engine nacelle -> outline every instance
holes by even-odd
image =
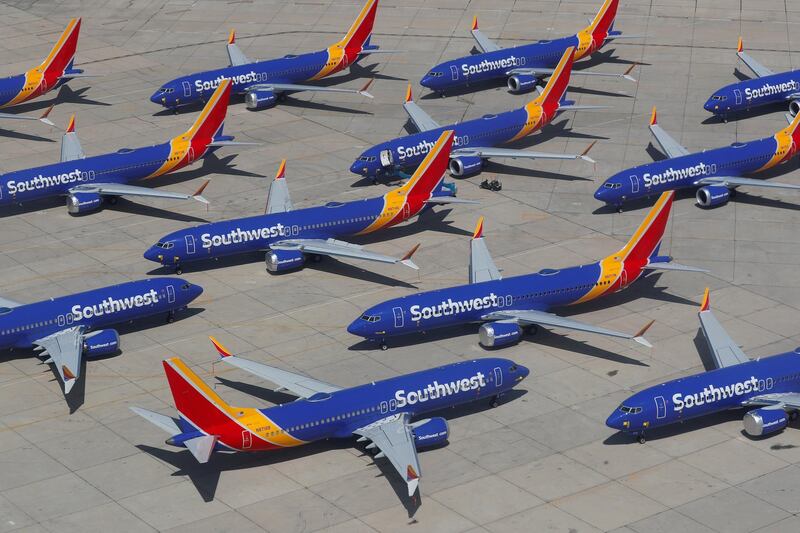
[[[427,419],[412,424],[415,444],[417,449],[421,449],[442,444],[447,441],[449,434],[449,427],[447,422],[444,418],[438,417]]]
[[[84,357],[92,358],[115,354],[120,350],[120,340],[118,332],[113,329],[105,329],[90,333],[84,337],[83,350]]]
[[[101,207],[102,203],[102,198],[98,193],[74,192],[76,193],[70,193],[67,197],[66,204],[69,214],[80,214],[95,211]]]
[[[245,98],[246,107],[251,110],[259,110],[274,107],[277,103],[277,96],[273,91],[267,90],[251,90],[246,93]]]
[[[788,417],[785,411],[781,408],[760,408],[751,411],[746,414],[743,419],[744,431],[751,436],[763,436],[783,430],[788,425]]]
[[[539,81],[535,76],[520,74],[516,74],[509,77],[507,81],[507,85],[510,91],[515,94],[520,94],[529,92],[534,90]]]
[[[281,272],[302,267],[305,262],[305,257],[303,253],[299,251],[289,250],[271,250],[266,253],[265,259],[267,270],[271,272]]]
[[[475,156],[464,156],[460,157],[452,158],[449,163],[449,170],[452,176],[461,178],[462,177],[470,177],[476,175],[481,172],[483,163],[482,158]]]
[[[500,321],[496,322],[489,322],[482,325],[479,329],[479,341],[481,345],[488,348],[505,346],[517,343],[521,339],[522,333],[521,327],[516,322],[507,322]]]
[[[790,113],[793,117],[800,113],[800,101],[796,100],[791,100],[789,104],[789,111]]]
[[[696,196],[697,204],[703,207],[714,207],[722,205],[728,202],[730,198],[730,191],[727,187],[716,185],[703,186],[697,191]]]

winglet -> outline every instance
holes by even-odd
[[[708,311],[710,308],[710,293],[709,288],[706,288],[704,294],[702,302],[700,308],[700,312]]]
[[[64,387],[64,393],[67,394],[70,392],[77,380],[76,377],[70,369],[66,365],[62,365],[62,371]]]
[[[415,270],[419,270],[419,268],[411,259],[414,254],[419,248],[421,245],[421,243],[418,243],[413,247],[401,258],[400,263],[411,268]]]
[[[232,28],[229,34],[228,43],[230,45],[235,44],[235,30],[233,29]]]
[[[75,375],[73,373],[66,365],[62,365],[62,370],[65,381],[68,380],[72,380],[76,379]]]
[[[285,175],[286,161],[286,159],[283,159],[280,164],[278,170],[276,174],[275,179],[276,180],[284,179]]]
[[[587,155],[589,151],[593,148],[597,141],[595,139],[580,155],[580,159],[581,159],[590,163],[596,163],[596,161],[591,158]]]
[[[46,124],[51,126],[55,126],[53,122],[48,119],[49,114],[50,114],[53,109],[55,104],[51,104],[44,112],[39,118],[38,120]]]
[[[407,87],[407,90],[405,98],[405,103],[412,102],[413,100],[412,88],[410,82]]]
[[[656,106],[653,106],[650,121],[650,125],[652,126],[657,124],[657,110]]]
[[[228,350],[212,336],[208,336],[215,348],[218,352],[221,358],[230,357],[234,355]]]
[[[476,14],[473,18],[472,27],[472,31],[478,30],[479,28],[478,23],[478,19]]]
[[[416,491],[419,483],[419,476],[415,469],[414,469],[412,465],[407,465],[407,477],[408,491],[409,497],[412,497]]]
[[[73,133],[75,130],[75,114],[72,114],[68,123],[65,133]]]
[[[737,53],[742,53],[743,51],[743,41],[741,35],[738,40],[737,51]]]
[[[472,238],[477,239],[482,238],[484,222],[484,218],[485,217],[481,216],[478,221]]]
[[[640,344],[649,348],[652,348],[652,344],[644,338],[644,335],[649,328],[654,324],[655,320],[652,320],[644,326],[634,335],[633,340]]]
[[[207,180],[193,193],[192,198],[205,204],[209,204],[208,200],[203,197],[202,193],[210,183],[210,180]]]
[[[374,98],[372,94],[367,91],[368,89],[374,81],[374,78],[372,78],[357,92],[360,94],[369,98]]]
[[[630,74],[633,70],[638,64],[639,63],[632,63],[629,68],[624,72],[622,77],[630,81],[636,82],[637,80],[630,75]]]

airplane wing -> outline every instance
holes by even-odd
[[[13,308],[18,307],[25,304],[9,299],[0,297],[0,308],[5,308],[9,309]]]
[[[716,176],[699,179],[693,183],[698,186],[707,185],[717,185],[731,188],[739,186],[751,186],[772,188],[795,189],[800,189],[800,185],[796,185],[776,182],[758,179],[730,176]]]
[[[277,93],[289,91],[290,92],[312,91],[323,92],[354,93],[370,98],[374,98],[367,90],[373,81],[371,78],[361,89],[352,89],[332,87],[282,83],[265,83],[248,86],[248,90],[268,90]]]
[[[698,315],[700,320],[701,328],[715,362],[716,368],[720,368],[732,366],[750,361],[748,357],[720,324],[710,309],[710,304],[709,289],[706,288],[703,300]]]
[[[479,49],[484,53],[496,51],[502,48],[481,32],[478,26],[477,16],[474,16],[471,32],[476,42]]]
[[[62,137],[61,150],[61,162],[71,161],[85,158],[80,141],[75,130],[75,115],[73,114],[70,119],[69,123],[65,132]]]
[[[407,89],[406,97],[403,106],[409,117],[414,124],[418,131],[423,132],[441,127],[438,123],[420,107],[413,101],[411,85],[409,82]]]
[[[569,318],[562,317],[548,312],[532,310],[504,310],[493,312],[483,316],[482,319],[488,321],[512,321],[523,325],[532,324],[570,329],[620,338],[631,339],[649,348],[653,347],[643,336],[646,331],[653,323],[652,321],[646,325],[634,335],[591,325]]]
[[[545,67],[526,67],[518,68],[507,70],[506,75],[511,76],[516,74],[532,76],[538,78],[547,77],[553,74],[554,69]],[[623,73],[613,73],[599,72],[584,70],[573,70],[570,75],[582,75],[604,77],[622,78],[634,82],[638,81],[629,74],[637,64],[633,64]]]
[[[227,46],[227,51],[229,58],[230,66],[238,66],[253,63],[241,50],[235,42],[235,31],[231,29]]]
[[[263,379],[279,385],[278,391],[287,391],[301,398],[307,398],[319,393],[333,393],[343,388],[305,376],[260,363],[233,355],[213,337],[209,337],[220,355],[222,361]]]
[[[176,435],[182,432],[177,424],[177,420],[171,417],[141,408],[133,406],[129,408],[135,413],[163,430],[171,435]]]
[[[772,75],[774,72],[767,68],[754,58],[745,52],[743,50],[743,42],[741,36],[738,43],[737,55],[754,74],[758,77],[763,77]]]
[[[370,440],[373,444],[367,445],[368,450],[376,447],[381,451],[374,457],[379,458],[386,457],[394,467],[400,476],[406,480],[409,497],[413,496],[417,489],[419,482],[420,470],[416,447],[414,441],[413,428],[409,423],[410,415],[406,413],[399,413],[377,421],[354,431],[354,434],[361,436],[360,441]]]
[[[33,341],[34,345],[44,349],[43,355],[49,356],[64,384],[64,394],[68,394],[80,375],[80,362],[82,353],[83,337],[82,327],[72,327]]]
[[[504,148],[486,147],[475,147],[461,148],[451,151],[450,157],[469,156],[487,158],[510,158],[541,159],[572,160],[581,159],[590,163],[596,163],[587,154],[594,144],[594,141],[589,147],[580,154],[561,154],[538,152],[526,150]]]
[[[747,405],[768,405],[787,410],[800,410],[800,393],[770,393],[752,397],[744,403]]]
[[[654,105],[652,112],[649,128],[662,150],[669,158],[673,158],[688,155],[689,151],[681,145],[670,135],[657,124],[657,113],[656,108]]]
[[[125,184],[113,183],[88,183],[77,185],[68,190],[71,193],[75,192],[90,193],[112,196],[133,196],[154,197],[174,199],[193,199],[205,204],[209,203],[201,194],[210,181],[206,181],[195,193],[191,194],[180,193]]]
[[[334,239],[285,239],[269,245],[272,250],[299,251],[305,253],[353,258],[394,264],[400,263],[413,269],[418,270],[411,258],[420,245],[415,246],[403,257],[399,259],[395,257],[368,251],[362,246]]]
[[[5,119],[30,120],[37,120],[51,126],[55,126],[55,124],[47,118],[49,114],[52,110],[54,106],[54,104],[45,110],[45,111],[41,116],[37,117],[32,116],[20,115],[9,113],[0,113],[0,118]]]
[[[496,266],[489,252],[482,234],[483,228],[484,217],[480,217],[476,226],[470,245],[470,260],[469,283],[477,283],[502,279],[499,269]]]
[[[275,178],[271,184],[265,214],[280,213],[291,211],[293,207],[289,192],[287,183],[285,179],[285,172],[286,160],[283,158]]]

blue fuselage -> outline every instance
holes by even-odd
[[[714,92],[704,105],[704,109],[716,115],[724,117],[733,112],[746,111],[755,108],[772,104],[782,103],[787,105],[791,96],[800,97],[800,70],[794,70],[730,84]]]
[[[595,192],[595,198],[610,205],[618,206],[627,201],[659,194],[665,191],[699,187],[698,180],[716,176],[726,176],[737,177],[766,168],[772,164],[780,146],[774,136],[744,143],[735,143],[729,146],[650,163],[631,168],[618,173],[607,179]]]
[[[0,308],[0,348],[30,348],[34,341],[70,327],[81,327],[90,330],[184,308],[202,293],[202,288],[177,278],[154,278],[116,285],[11,308]]]
[[[640,433],[647,429],[655,428],[726,410],[742,407],[753,397],[765,394],[796,392],[800,389],[800,355],[796,351],[773,356],[670,381],[641,391],[626,399],[621,406],[612,413],[606,422],[608,426],[625,432]]]

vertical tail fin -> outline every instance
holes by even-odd
[[[575,51],[574,47],[569,47],[564,53],[544,89],[534,102],[546,108],[557,108],[560,102],[566,93],[569,83],[571,74]]]
[[[607,37],[613,26],[617,12],[619,0],[606,0],[589,26],[582,31],[591,35],[596,46],[599,47]]]
[[[71,19],[66,28],[61,35],[46,58],[42,62],[39,67],[48,81],[48,85],[52,85],[54,81],[64,73],[67,68],[71,66],[76,52],[81,23],[81,18]]]
[[[418,195],[425,197],[429,196],[441,182],[448,167],[454,136],[454,130],[445,130],[440,136],[412,176],[398,191],[404,192],[405,196]]]
[[[171,391],[176,408],[182,417],[202,432],[208,434],[214,434],[229,425],[235,423],[229,415],[232,408],[225,402],[179,358],[175,357],[163,361],[163,365]]]
[[[337,43],[346,49],[356,49],[360,51],[364,46],[368,45],[369,40],[372,33],[378,4],[378,0],[368,0],[344,37]]]
[[[631,261],[647,264],[650,257],[657,252],[662,240],[671,211],[675,191],[667,191],[662,194],[625,246],[614,255],[625,261]]]
[[[230,79],[222,80],[206,104],[201,113],[189,130],[184,133],[183,137],[188,140],[195,140],[202,144],[210,144],[222,129],[226,115],[230,97],[231,85]]]

